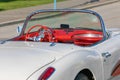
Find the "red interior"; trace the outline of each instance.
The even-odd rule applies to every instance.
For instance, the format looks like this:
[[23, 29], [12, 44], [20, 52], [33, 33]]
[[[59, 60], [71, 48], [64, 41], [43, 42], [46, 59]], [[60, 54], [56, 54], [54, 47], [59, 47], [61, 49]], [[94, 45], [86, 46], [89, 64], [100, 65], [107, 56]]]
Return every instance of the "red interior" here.
[[[90, 30], [86, 29], [88, 30], [82, 29], [72, 29], [68, 28], [70, 29], [52, 29], [53, 33], [54, 41], [53, 39], [54, 42], [69, 43], [75, 43], [73, 44], [84, 46], [88, 46], [97, 42], [101, 40], [102, 40], [102, 33], [103, 32], [94, 30]], [[19, 41], [24, 41], [26, 37], [25, 36], [27, 35], [22, 35], [20, 36], [19, 36], [16, 38], [13, 39]], [[80, 36], [83, 34], [88, 34], [99, 35], [101, 36], [92, 37], [86, 36], [88, 37], [84, 36]], [[43, 40], [41, 41], [44, 42], [49, 42], [48, 39], [48, 35], [45, 34], [45, 36]], [[32, 37], [34, 37], [34, 35], [38, 35], [38, 32], [33, 32], [28, 34]]]

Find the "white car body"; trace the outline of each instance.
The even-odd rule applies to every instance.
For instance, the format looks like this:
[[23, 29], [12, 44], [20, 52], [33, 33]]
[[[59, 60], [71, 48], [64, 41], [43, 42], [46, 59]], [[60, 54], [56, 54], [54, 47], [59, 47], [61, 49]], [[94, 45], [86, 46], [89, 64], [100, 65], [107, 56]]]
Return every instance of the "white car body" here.
[[[110, 29], [112, 30], [107, 30], [107, 33], [110, 35], [108, 39], [100, 43], [93, 46], [87, 47], [83, 47], [72, 44], [57, 43], [53, 43], [45, 42], [46, 43], [41, 42], [37, 42], [17, 41], [7, 41], [1, 42], [0, 47], [0, 76], [0, 80], [38, 80], [38, 79], [48, 67], [52, 67], [56, 70], [52, 74], [47, 80], [75, 80], [76, 76], [81, 72], [85, 73], [88, 76], [92, 76], [93, 80], [109, 80], [116, 79], [114, 80], [120, 79], [120, 30], [118, 29]], [[113, 71], [117, 70], [117, 75], [114, 75], [115, 72]], [[54, 44], [53, 45], [53, 46], [50, 45]], [[117, 69], [116, 67], [117, 65]]]

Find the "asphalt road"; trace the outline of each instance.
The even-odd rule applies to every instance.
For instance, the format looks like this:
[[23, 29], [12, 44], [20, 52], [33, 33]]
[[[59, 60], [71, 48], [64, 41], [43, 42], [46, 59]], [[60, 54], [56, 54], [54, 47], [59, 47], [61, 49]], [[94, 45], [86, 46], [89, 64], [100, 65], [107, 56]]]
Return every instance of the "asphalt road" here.
[[17, 27], [23, 25], [23, 23], [19, 23], [19, 24], [10, 25], [8, 26], [0, 27], [0, 40], [6, 40], [14, 37], [18, 35], [17, 32]]
[[[119, 24], [120, 18], [120, 14], [119, 16], [120, 12], [120, 2], [115, 3], [111, 4], [98, 7], [93, 8], [91, 9], [99, 13], [103, 18], [105, 22], [107, 28], [115, 27], [119, 27], [120, 29], [120, 22]], [[0, 40], [3, 40], [11, 38], [17, 35], [16, 32], [17, 34], [16, 29], [18, 25], [22, 25], [22, 23], [18, 23], [20, 24], [16, 24], [3, 27], [0, 28]], [[80, 8], [78, 7], [77, 7], [78, 9]]]
[[91, 10], [97, 11], [100, 15], [101, 13], [101, 15], [103, 18], [105, 22], [107, 28], [114, 27], [119, 27], [120, 29], [120, 2], [119, 2], [112, 4], [99, 7], [94, 8]]
[[[120, 0], [119, 2], [107, 5], [105, 5], [98, 7], [93, 8], [90, 10], [93, 10], [100, 14], [102, 17], [104, 21], [107, 28], [119, 27], [120, 29], [120, 21], [119, 23], [120, 19]], [[79, 9], [79, 7], [76, 8]]]

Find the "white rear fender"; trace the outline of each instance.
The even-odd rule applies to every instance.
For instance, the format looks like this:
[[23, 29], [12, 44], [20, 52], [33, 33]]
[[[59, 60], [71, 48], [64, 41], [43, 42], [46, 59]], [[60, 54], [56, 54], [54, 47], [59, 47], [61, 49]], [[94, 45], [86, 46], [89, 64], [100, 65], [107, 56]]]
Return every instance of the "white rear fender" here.
[[[54, 74], [53, 75], [54, 77], [51, 76], [49, 80], [61, 80], [59, 79], [64, 80], [74, 80], [78, 73], [83, 70], [85, 69], [89, 69], [94, 76], [95, 74], [96, 78], [94, 79], [98, 80], [102, 78], [103, 71], [102, 68], [101, 64], [102, 66], [100, 55], [93, 51], [86, 50], [82, 51], [84, 50], [77, 50], [79, 51], [75, 51], [65, 56], [58, 60], [52, 65], [56, 70]], [[67, 76], [71, 76], [72, 77], [67, 77]], [[98, 74], [99, 72], [99, 76], [97, 76]]]

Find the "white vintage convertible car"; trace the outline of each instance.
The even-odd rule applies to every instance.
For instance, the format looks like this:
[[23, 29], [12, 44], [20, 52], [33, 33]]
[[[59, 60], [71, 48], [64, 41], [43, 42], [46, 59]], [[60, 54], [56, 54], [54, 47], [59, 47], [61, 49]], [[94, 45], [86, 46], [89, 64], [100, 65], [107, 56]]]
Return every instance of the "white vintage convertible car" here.
[[104, 23], [100, 15], [97, 13], [93, 11], [89, 10], [67, 9], [59, 9], [55, 10], [39, 10], [34, 12], [27, 16], [27, 17], [22, 28], [18, 27], [19, 36], [16, 37], [9, 40], [3, 41], [0, 44], [0, 80], [120, 80], [120, 30], [118, 29], [110, 29], [106, 30]]

